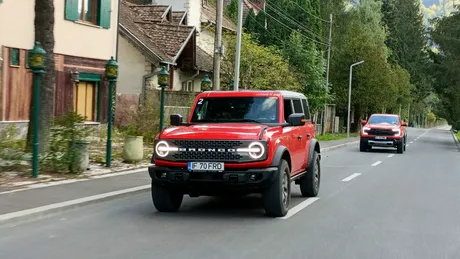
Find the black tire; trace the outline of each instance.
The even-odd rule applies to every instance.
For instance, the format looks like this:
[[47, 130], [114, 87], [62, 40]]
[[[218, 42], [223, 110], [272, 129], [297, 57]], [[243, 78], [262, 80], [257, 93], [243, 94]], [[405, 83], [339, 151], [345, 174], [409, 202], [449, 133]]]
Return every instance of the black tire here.
[[368, 151], [369, 147], [364, 141], [360, 141], [360, 152], [364, 152]]
[[154, 206], [159, 212], [177, 212], [180, 207], [183, 200], [183, 194], [177, 191], [172, 190], [161, 186], [156, 186], [152, 183], [151, 193]]
[[398, 144], [397, 147], [397, 152], [398, 154], [402, 154], [404, 151], [404, 146], [405, 146], [403, 142], [402, 142]]
[[291, 197], [291, 190], [290, 169], [288, 164], [286, 160], [281, 160], [278, 171], [272, 184], [264, 191], [263, 196], [263, 202], [266, 213], [267, 216], [276, 217], [282, 217], [286, 215], [288, 211]]
[[315, 150], [313, 156], [312, 164], [308, 167], [306, 175], [301, 178], [300, 181], [300, 187], [301, 193], [303, 197], [315, 197], [318, 195], [320, 186], [321, 174], [320, 159], [319, 155]]
[[408, 137], [404, 138], [404, 144], [403, 151], [406, 151], [407, 145], [407, 138]]

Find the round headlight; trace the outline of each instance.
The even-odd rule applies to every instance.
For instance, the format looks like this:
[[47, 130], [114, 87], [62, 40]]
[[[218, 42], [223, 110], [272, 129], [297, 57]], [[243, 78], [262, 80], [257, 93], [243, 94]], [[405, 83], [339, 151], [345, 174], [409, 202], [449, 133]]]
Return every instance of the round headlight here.
[[168, 143], [165, 141], [162, 141], [158, 142], [155, 148], [156, 154], [161, 157], [166, 157], [169, 153], [170, 149]]
[[248, 152], [249, 156], [254, 159], [258, 159], [262, 157], [264, 154], [265, 150], [264, 145], [258, 142], [254, 142], [249, 145]]

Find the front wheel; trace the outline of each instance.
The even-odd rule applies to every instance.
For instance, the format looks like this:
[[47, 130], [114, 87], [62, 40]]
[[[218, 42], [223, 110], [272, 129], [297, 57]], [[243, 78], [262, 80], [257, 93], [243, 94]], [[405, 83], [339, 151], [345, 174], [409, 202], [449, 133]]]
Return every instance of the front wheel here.
[[403, 141], [401, 143], [397, 144], [397, 152], [398, 154], [402, 154], [404, 151], [405, 145]]
[[183, 194], [177, 191], [160, 186], [156, 186], [152, 183], [151, 189], [151, 193], [154, 206], [160, 212], [177, 212], [180, 207], [183, 200]]
[[315, 151], [314, 150], [312, 164], [308, 166], [307, 172], [305, 176], [303, 176], [300, 180], [300, 187], [301, 193], [303, 197], [315, 197], [317, 196], [319, 192], [321, 175], [320, 160], [319, 154]]
[[267, 216], [278, 217], [282, 217], [286, 215], [288, 211], [290, 202], [291, 193], [290, 169], [286, 160], [282, 160], [278, 168], [278, 172], [276, 174], [274, 182], [264, 191], [263, 196], [263, 202], [264, 206]]
[[366, 152], [369, 148], [368, 144], [364, 141], [360, 141], [360, 152]]

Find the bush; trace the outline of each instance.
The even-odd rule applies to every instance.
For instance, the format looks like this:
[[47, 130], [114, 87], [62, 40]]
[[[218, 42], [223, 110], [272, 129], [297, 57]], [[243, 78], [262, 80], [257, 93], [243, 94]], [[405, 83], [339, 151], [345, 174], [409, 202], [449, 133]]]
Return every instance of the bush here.
[[54, 125], [51, 129], [50, 140], [50, 149], [48, 153], [43, 156], [41, 160], [42, 168], [48, 168], [51, 172], [72, 173], [79, 173], [73, 166], [77, 161], [79, 154], [77, 144], [80, 141], [86, 141], [91, 134], [92, 129], [84, 125], [78, 125], [84, 123], [85, 119], [86, 118], [74, 112], [69, 112], [57, 119], [56, 118]]
[[13, 171], [18, 170], [24, 167], [28, 167], [27, 159], [28, 157], [27, 153], [24, 152], [25, 140], [21, 139], [17, 139], [18, 131], [14, 124], [9, 124], [7, 128], [1, 131], [0, 132], [0, 171]]

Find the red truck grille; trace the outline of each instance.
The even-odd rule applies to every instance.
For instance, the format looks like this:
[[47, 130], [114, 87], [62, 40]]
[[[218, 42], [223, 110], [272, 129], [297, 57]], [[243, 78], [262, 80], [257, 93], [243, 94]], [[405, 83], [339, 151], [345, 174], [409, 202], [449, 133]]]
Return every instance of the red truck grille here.
[[369, 135], [384, 136], [393, 136], [398, 133], [396, 132], [395, 132], [390, 129], [375, 129], [375, 128], [367, 131]]

